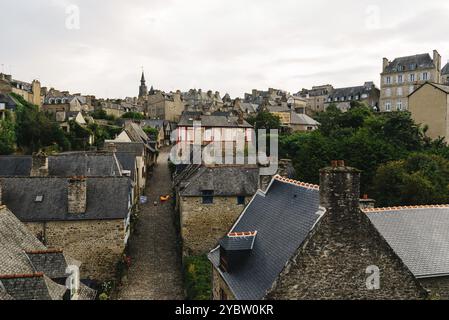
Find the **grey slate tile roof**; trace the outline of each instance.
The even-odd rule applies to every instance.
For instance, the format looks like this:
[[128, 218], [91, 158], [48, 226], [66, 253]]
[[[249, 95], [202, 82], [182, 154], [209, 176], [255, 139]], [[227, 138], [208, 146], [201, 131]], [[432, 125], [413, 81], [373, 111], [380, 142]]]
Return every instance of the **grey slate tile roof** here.
[[394, 72], [398, 72], [398, 67], [401, 66], [404, 68], [403, 72], [411, 71], [419, 69], [424, 69], [433, 68], [434, 64], [433, 60], [429, 54], [425, 53], [426, 54], [420, 54], [411, 56], [401, 57], [394, 59], [388, 66], [384, 72], [389, 73]]
[[131, 177], [135, 182], [137, 178], [136, 175], [136, 156], [134, 153], [128, 152], [116, 152], [115, 155], [119, 162], [121, 166], [122, 170], [126, 170], [131, 172]]
[[428, 277], [449, 275], [449, 206], [440, 208], [414, 208], [388, 209], [384, 211], [368, 210], [366, 212], [371, 221], [396, 253], [402, 260], [416, 277]]
[[[67, 194], [68, 182], [68, 178], [52, 177], [40, 178], [42, 177], [24, 178], [11, 177], [7, 178], [0, 178], [3, 188], [3, 203], [7, 205], [21, 221], [27, 222], [50, 221], [106, 220], [123, 219], [127, 217], [129, 211], [128, 204], [131, 187], [131, 180], [127, 177], [93, 177], [87, 178], [87, 208], [85, 214], [74, 215], [68, 213], [68, 198]], [[36, 196], [43, 196], [43, 202], [37, 204], [35, 201]]]
[[0, 156], [0, 176], [29, 176], [31, 171], [32, 161], [30, 156]]
[[333, 102], [335, 98], [342, 99], [340, 98], [345, 98], [345, 101], [349, 100], [349, 96], [350, 98], [351, 96], [354, 101], [356, 96], [359, 96], [359, 100], [363, 94], [367, 94], [369, 95], [374, 88], [375, 90], [375, 86], [374, 83], [366, 83], [365, 85], [361, 86], [350, 87], [342, 88], [337, 88], [335, 89], [329, 94], [328, 99], [332, 99], [332, 103]]
[[100, 177], [117, 176], [121, 176], [121, 172], [118, 160], [113, 153], [100, 153], [78, 152], [76, 153], [69, 153], [56, 156], [49, 156], [48, 161], [49, 175], [52, 176], [64, 177], [75, 176], [95, 176]]
[[[4, 206], [0, 206], [0, 300], [61, 300], [66, 291], [65, 286], [59, 285], [50, 279], [60, 279], [66, 277], [65, 271], [68, 265], [75, 265], [79, 266], [79, 262], [65, 256], [62, 251], [54, 250], [49, 250], [39, 241], [34, 237], [25, 225], [20, 222], [15, 215]], [[82, 292], [86, 298], [91, 299], [95, 298], [95, 291], [89, 288], [83, 288]]]
[[223, 248], [228, 251], [241, 251], [252, 250], [257, 235], [239, 236], [232, 236], [228, 235], [219, 240], [219, 245]]
[[287, 263], [302, 243], [320, 217], [319, 198], [319, 191], [315, 188], [304, 187], [275, 179], [265, 195], [259, 191], [237, 221], [231, 232], [250, 232], [257, 231], [257, 236], [255, 240], [253, 250], [244, 265], [232, 273], [223, 273], [219, 268], [219, 247], [209, 254], [209, 259], [222, 276], [238, 300], [258, 300], [263, 298]]
[[305, 114], [299, 114], [295, 112], [292, 112], [291, 115], [291, 124], [303, 125], [318, 126], [319, 124], [317, 121]]
[[113, 144], [115, 145], [117, 152], [132, 153], [134, 153], [136, 157], [142, 157], [145, 151], [145, 144], [140, 142], [118, 142], [114, 141]]
[[443, 75], [448, 75], [449, 73], [449, 63], [448, 63], [442, 68], [441, 73]]
[[67, 278], [66, 269], [68, 264], [64, 255], [62, 251], [58, 252], [52, 251], [29, 251], [25, 253], [33, 266], [36, 272], [43, 273], [52, 279], [63, 278]]
[[180, 191], [181, 196], [202, 196], [202, 191], [214, 191], [214, 196], [253, 196], [257, 191], [259, 183], [259, 167], [235, 166], [222, 166], [210, 167], [202, 166], [194, 171], [187, 179], [182, 181], [183, 186]]
[[44, 275], [34, 275], [36, 276], [21, 277], [13, 278], [15, 277], [5, 278], [0, 277], [0, 281], [8, 294], [15, 300], [62, 300], [66, 291], [65, 287], [57, 284]]

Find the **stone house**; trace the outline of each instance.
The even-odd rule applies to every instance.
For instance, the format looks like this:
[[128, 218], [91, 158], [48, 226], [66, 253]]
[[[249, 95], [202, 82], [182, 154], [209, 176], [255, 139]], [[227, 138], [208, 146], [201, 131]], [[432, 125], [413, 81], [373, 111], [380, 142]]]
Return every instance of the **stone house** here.
[[339, 88], [333, 89], [331, 93], [328, 96], [324, 106], [325, 110], [330, 104], [335, 104], [339, 109], [343, 111], [347, 111], [350, 107], [352, 102], [359, 102], [364, 103], [375, 110], [379, 110], [379, 103], [380, 91], [373, 82], [365, 82], [363, 86], [359, 86], [343, 88]]
[[37, 106], [41, 108], [42, 104], [41, 89], [41, 85], [38, 80], [34, 80], [30, 83], [25, 82], [13, 79], [11, 75], [0, 73], [0, 94], [5, 94], [14, 93], [21, 96], [28, 102]]
[[306, 114], [300, 114], [295, 112], [291, 112], [291, 115], [289, 127], [291, 128], [293, 132], [301, 131], [303, 132], [316, 130], [320, 124], [315, 120]]
[[53, 88], [48, 90], [43, 100], [43, 105], [42, 107], [43, 111], [54, 113], [61, 112], [90, 112], [94, 110], [92, 103], [92, 97], [88, 96], [83, 96], [79, 94], [71, 94], [67, 91], [60, 91]]
[[84, 262], [80, 270], [85, 277], [92, 280], [102, 281], [114, 278], [116, 265], [122, 258], [130, 232], [130, 221], [132, 202], [130, 179], [126, 177], [4, 177], [0, 179], [1, 191], [1, 200], [32, 233], [47, 247], [51, 249], [62, 249], [68, 255], [77, 260]]
[[156, 91], [152, 90], [149, 94], [145, 99], [144, 106], [144, 114], [151, 119], [162, 120], [173, 122], [178, 122], [183, 111], [185, 107], [181, 97], [181, 92], [167, 93], [158, 90]]
[[287, 300], [341, 299], [362, 300], [387, 299], [426, 299], [427, 293], [401, 258], [392, 248], [366, 214], [361, 211], [359, 205], [360, 171], [344, 166], [343, 162], [335, 162], [332, 167], [321, 170], [321, 187], [276, 176], [266, 192], [258, 191], [227, 235], [221, 239], [217, 248], [210, 252], [209, 258], [213, 266], [213, 298], [217, 300], [257, 300], [264, 299]]
[[428, 82], [426, 82], [409, 95], [408, 98], [409, 111], [411, 112], [412, 117], [417, 124], [427, 125], [429, 130], [425, 133], [432, 139], [445, 138], [449, 143], [449, 121], [448, 117], [449, 113], [449, 86]]
[[183, 243], [183, 256], [204, 254], [214, 247], [219, 239], [224, 236], [240, 214], [248, 202], [257, 190], [259, 185], [259, 168], [255, 166], [221, 166], [191, 165], [175, 178], [176, 202], [180, 215], [181, 235]]
[[427, 206], [398, 207], [390, 208], [373, 208], [363, 210], [373, 224], [418, 280], [424, 288], [428, 291], [431, 298], [449, 300], [449, 238], [446, 231], [449, 226], [449, 205], [431, 205]]
[[198, 112], [211, 113], [222, 110], [224, 106], [224, 103], [218, 91], [214, 92], [210, 90], [207, 92], [201, 89], [191, 89], [187, 92], [182, 93], [182, 99], [184, 103], [185, 107], [185, 111], [192, 112]]
[[332, 85], [328, 84], [327, 85], [317, 86], [312, 87], [312, 89], [302, 89], [297, 95], [305, 99], [306, 99], [307, 103], [306, 108], [312, 112], [312, 113], [325, 111], [325, 104], [327, 101], [329, 96], [334, 89]]
[[380, 111], [385, 112], [409, 110], [407, 96], [415, 91], [421, 85], [428, 81], [436, 83], [441, 83], [441, 57], [437, 50], [433, 50], [433, 58], [428, 53], [396, 58], [390, 62], [387, 58], [383, 58], [383, 62], [381, 78]]
[[75, 260], [60, 250], [50, 250], [39, 241], [14, 215], [8, 208], [0, 203], [0, 234], [2, 235], [0, 243], [0, 285], [0, 300], [91, 300], [95, 299], [96, 292], [80, 282], [78, 289], [67, 290], [66, 281], [69, 275], [67, 271], [69, 266], [79, 268], [80, 262]]

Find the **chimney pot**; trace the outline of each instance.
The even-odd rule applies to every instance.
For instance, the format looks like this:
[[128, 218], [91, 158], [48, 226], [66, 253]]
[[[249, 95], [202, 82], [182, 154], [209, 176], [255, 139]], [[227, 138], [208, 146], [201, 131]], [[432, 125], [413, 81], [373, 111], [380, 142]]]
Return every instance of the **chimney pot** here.
[[338, 166], [338, 161], [337, 160], [333, 160], [332, 162], [331, 160], [331, 167], [333, 168], [337, 168]]
[[338, 160], [338, 167], [345, 167], [345, 161], [343, 160]]

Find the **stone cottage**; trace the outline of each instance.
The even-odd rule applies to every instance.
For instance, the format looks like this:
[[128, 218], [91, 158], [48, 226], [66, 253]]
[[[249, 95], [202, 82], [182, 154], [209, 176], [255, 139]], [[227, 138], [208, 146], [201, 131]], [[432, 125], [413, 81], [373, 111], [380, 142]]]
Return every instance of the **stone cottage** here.
[[65, 253], [77, 260], [84, 262], [80, 270], [88, 279], [101, 281], [113, 278], [116, 264], [122, 257], [130, 232], [131, 198], [131, 186], [129, 177], [2, 177], [0, 181], [0, 197], [3, 204], [7, 205], [20, 221], [24, 223], [32, 233], [50, 249], [63, 249]]
[[393, 249], [359, 206], [360, 184], [360, 172], [335, 162], [332, 167], [321, 170], [321, 187], [315, 186], [276, 176], [266, 192], [258, 191], [230, 231], [228, 235], [221, 239], [218, 247], [209, 253], [209, 258], [213, 265], [213, 298], [219, 300], [237, 299], [247, 300], [273, 299], [278, 300], [343, 299], [360, 300], [383, 299], [421, 299], [426, 297], [426, 292], [407, 266]]
[[0, 247], [0, 289], [0, 300], [90, 300], [95, 299], [96, 292], [80, 282], [78, 288], [70, 290], [66, 287], [67, 271], [69, 266], [78, 268], [81, 263], [68, 256], [61, 250], [50, 250], [45, 246], [10, 212], [6, 206], [0, 204], [0, 232], [1, 236]]
[[255, 166], [220, 166], [192, 165], [185, 169], [180, 175], [175, 178], [177, 199], [177, 204], [180, 214], [181, 235], [183, 242], [183, 255], [197, 255], [206, 253], [217, 244], [218, 240], [225, 235], [257, 190], [259, 183], [259, 168]]

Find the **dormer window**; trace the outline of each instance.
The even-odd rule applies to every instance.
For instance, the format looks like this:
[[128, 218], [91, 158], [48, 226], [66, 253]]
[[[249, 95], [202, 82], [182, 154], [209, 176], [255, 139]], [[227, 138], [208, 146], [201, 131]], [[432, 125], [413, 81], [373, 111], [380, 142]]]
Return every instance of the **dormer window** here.
[[35, 198], [35, 203], [42, 203], [44, 198], [44, 196], [42, 195], [37, 195]]
[[257, 231], [253, 232], [236, 232], [230, 233], [225, 237], [219, 241], [220, 247], [220, 268], [222, 272], [231, 273], [237, 269], [245, 263], [247, 258], [249, 257], [254, 246], [257, 234]]

